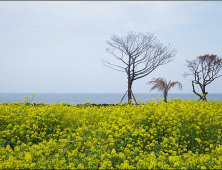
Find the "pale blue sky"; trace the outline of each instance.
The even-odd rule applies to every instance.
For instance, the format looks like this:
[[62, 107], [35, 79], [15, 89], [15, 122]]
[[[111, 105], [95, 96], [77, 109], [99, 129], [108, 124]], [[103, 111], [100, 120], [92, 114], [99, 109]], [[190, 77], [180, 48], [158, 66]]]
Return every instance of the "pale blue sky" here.
[[[124, 1], [120, 2], [116, 1], [82, 1], [45, 1], [47, 2], [39, 1], [10, 1], [8, 2], [0, 1], [0, 42], [1, 48], [0, 77], [1, 81], [0, 86], [0, 92], [17, 93], [27, 92], [34, 93], [124, 93], [127, 89], [127, 82], [126, 73], [118, 72], [106, 67], [102, 64], [101, 59], [105, 59], [119, 63], [105, 49], [109, 47], [106, 42], [111, 35], [125, 36], [130, 31], [146, 33], [147, 32], [154, 33], [160, 41], [166, 44], [170, 43], [178, 52], [173, 61], [163, 66], [159, 67], [146, 77], [138, 80], [133, 83], [133, 93], [148, 93], [152, 85], [145, 84], [153, 78], [164, 77], [168, 80], [177, 81], [183, 83], [183, 89], [179, 92], [176, 87], [169, 92], [174, 93], [192, 93], [191, 77], [183, 78], [182, 74], [188, 70], [185, 64], [185, 59], [192, 59], [204, 54], [215, 54], [222, 57], [222, 1], [212, 1], [168, 1], [164, 2], [158, 1]], [[209, 93], [222, 93], [222, 78], [218, 78], [206, 88]]]

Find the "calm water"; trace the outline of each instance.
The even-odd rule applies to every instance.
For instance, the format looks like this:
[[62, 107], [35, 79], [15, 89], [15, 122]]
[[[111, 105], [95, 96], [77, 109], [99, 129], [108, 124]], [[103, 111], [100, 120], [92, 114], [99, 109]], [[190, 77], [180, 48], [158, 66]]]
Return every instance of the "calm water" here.
[[[57, 103], [61, 102], [68, 103], [81, 104], [88, 103], [88, 100], [90, 100], [90, 103], [96, 103], [101, 104], [106, 103], [117, 104], [122, 98], [124, 94], [125, 93], [37, 93], [34, 95], [34, 99], [32, 100], [33, 96], [32, 93], [0, 93], [0, 99], [1, 97], [0, 103], [20, 102], [25, 101], [24, 97], [27, 96], [30, 103], [38, 103], [36, 102], [49, 104], [52, 103]], [[158, 95], [160, 99], [164, 98], [162, 93], [135, 93], [134, 95], [136, 99], [143, 100], [145, 101], [146, 99], [150, 100], [154, 99], [156, 100]], [[168, 98], [169, 100], [172, 96], [171, 100], [172, 99], [180, 97], [180, 100], [196, 100], [196, 95], [192, 93], [170, 93], [168, 94]], [[222, 102], [222, 93], [212, 93], [207, 95], [207, 99], [210, 100], [221, 100]], [[127, 95], [126, 95], [123, 101], [123, 102], [127, 102]]]

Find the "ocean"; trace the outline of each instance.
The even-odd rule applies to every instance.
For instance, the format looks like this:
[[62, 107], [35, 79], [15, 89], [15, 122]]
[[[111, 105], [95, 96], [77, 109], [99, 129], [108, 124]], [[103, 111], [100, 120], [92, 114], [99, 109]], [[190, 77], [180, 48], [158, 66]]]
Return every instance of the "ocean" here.
[[[44, 103], [49, 104], [62, 102], [65, 103], [80, 104], [89, 103], [94, 104], [92, 103], [102, 104], [106, 103], [106, 104], [110, 103], [111, 104], [118, 104], [122, 98], [124, 94], [125, 93], [35, 93], [33, 99], [33, 94], [31, 93], [0, 93], [0, 103], [5, 103], [18, 102], [20, 103], [25, 101], [24, 97], [28, 96], [27, 100], [28, 98], [29, 103]], [[160, 93], [135, 93], [134, 95], [136, 99], [137, 100], [142, 101], [142, 100], [146, 101], [146, 100], [150, 101], [153, 99], [158, 100], [162, 100], [164, 94]], [[196, 98], [197, 96], [193, 93], [169, 93], [167, 98], [172, 100], [179, 97], [181, 101], [182, 100], [197, 100]], [[211, 93], [207, 95], [207, 100], [221, 100], [222, 102], [222, 93]], [[122, 102], [127, 102], [127, 95], [126, 95]]]

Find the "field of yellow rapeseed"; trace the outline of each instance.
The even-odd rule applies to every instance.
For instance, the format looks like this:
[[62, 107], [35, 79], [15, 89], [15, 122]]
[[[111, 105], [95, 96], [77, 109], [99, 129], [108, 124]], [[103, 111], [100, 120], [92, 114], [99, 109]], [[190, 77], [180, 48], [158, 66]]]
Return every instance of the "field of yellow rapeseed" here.
[[53, 169], [63, 168], [70, 169], [81, 169], [85, 168], [92, 169], [140, 169], [144, 168], [153, 169], [165, 169], [169, 168], [178, 169], [222, 169], [222, 101], [212, 101], [204, 102], [189, 100], [176, 100], [168, 100], [168, 103], [153, 100], [144, 104], [134, 105], [123, 105], [102, 107], [87, 105], [79, 107], [62, 103], [45, 105], [23, 104], [16, 103], [4, 104], [0, 104], [0, 124], [1, 128], [0, 137], [0, 169], [10, 168]]

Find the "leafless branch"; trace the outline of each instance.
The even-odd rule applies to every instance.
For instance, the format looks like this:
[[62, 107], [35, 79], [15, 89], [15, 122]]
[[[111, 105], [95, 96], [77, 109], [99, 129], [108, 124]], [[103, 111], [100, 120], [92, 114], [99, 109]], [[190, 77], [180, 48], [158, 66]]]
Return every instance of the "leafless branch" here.
[[[104, 65], [118, 71], [126, 72], [128, 81], [128, 100], [132, 99], [131, 98], [131, 89], [133, 81], [139, 79], [148, 75], [159, 66], [169, 63], [173, 58], [176, 54], [176, 50], [171, 48], [170, 43], [169, 46], [165, 46], [159, 42], [153, 34], [149, 33], [144, 34], [142, 33], [135, 33], [131, 31], [128, 35], [123, 37], [119, 37], [115, 35], [111, 36], [109, 41], [106, 42], [110, 45], [112, 49], [108, 48], [107, 51], [118, 60], [124, 63], [125, 68], [109, 62], [107, 61], [103, 62]], [[119, 55], [113, 51], [116, 50], [120, 52], [120, 55]]]
[[[219, 73], [222, 69], [222, 59], [216, 55], [210, 54], [212, 55], [207, 54], [206, 55], [200, 56], [193, 60], [186, 60], [187, 66], [189, 69], [191, 73], [190, 74], [186, 73], [183, 74], [184, 77], [190, 75], [194, 77], [194, 81], [193, 79], [192, 82], [193, 92], [201, 98], [199, 99], [206, 100], [206, 95], [209, 93], [207, 92], [206, 91], [206, 86], [212, 82], [216, 79], [222, 76], [222, 74], [219, 74]], [[200, 94], [195, 91], [195, 87], [194, 84], [200, 85], [199, 86], [203, 95], [205, 95], [204, 97]]]
[[[108, 61], [102, 60], [103, 65], [112, 68], [112, 69], [117, 71], [125, 72], [125, 68], [122, 67], [108, 62]], [[123, 70], [116, 69], [111, 66], [118, 67], [120, 68], [123, 69]], [[123, 71], [124, 70], [124, 71]]]

